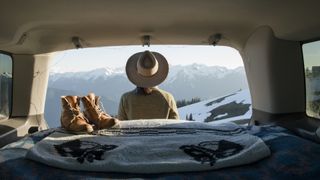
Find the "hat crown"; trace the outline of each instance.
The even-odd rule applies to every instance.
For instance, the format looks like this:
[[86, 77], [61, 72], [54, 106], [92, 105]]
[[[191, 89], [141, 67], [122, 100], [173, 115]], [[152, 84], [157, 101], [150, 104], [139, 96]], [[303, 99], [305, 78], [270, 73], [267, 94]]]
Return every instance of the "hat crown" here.
[[146, 51], [144, 52], [139, 52], [132, 55], [128, 60], [126, 64], [126, 73], [129, 80], [134, 84], [139, 87], [153, 87], [158, 85], [165, 80], [168, 74], [169, 66], [167, 61], [164, 56], [159, 53], [155, 52]]
[[137, 72], [141, 75], [146, 77], [151, 76], [152, 76], [157, 73], [159, 67], [158, 66], [158, 62], [155, 56], [149, 51], [145, 51], [139, 58], [137, 62]]

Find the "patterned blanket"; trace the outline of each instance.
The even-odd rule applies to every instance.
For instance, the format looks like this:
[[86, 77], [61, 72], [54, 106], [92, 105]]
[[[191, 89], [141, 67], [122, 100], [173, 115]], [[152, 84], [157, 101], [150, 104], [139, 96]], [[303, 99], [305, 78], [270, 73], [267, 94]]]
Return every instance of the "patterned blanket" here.
[[217, 125], [211, 125], [204, 123], [186, 121], [164, 120], [137, 120], [133, 121], [123, 121], [115, 128], [98, 131], [91, 135], [85, 134], [73, 134], [63, 131], [55, 131], [32, 147], [28, 152], [26, 156], [27, 158], [52, 166], [70, 170], [85, 171], [139, 173], [155, 173], [172, 172], [199, 171], [215, 169], [246, 164], [254, 162], [270, 155], [270, 150], [261, 139], [256, 136], [249, 134], [246, 129], [233, 123], [229, 123]]
[[124, 179], [214, 179], [292, 179], [318, 179], [320, 175], [320, 144], [318, 144], [294, 135], [287, 130], [278, 126], [272, 125], [267, 125], [263, 126], [249, 126], [245, 127], [246, 131], [250, 134], [260, 137], [270, 149], [272, 153], [269, 157], [248, 165], [236, 166], [228, 168], [223, 168], [219, 170], [169, 173], [146, 174], [126, 173], [104, 172], [75, 171], [58, 168], [34, 161], [25, 158], [26, 153], [36, 144], [46, 137], [55, 132], [60, 132], [61, 128], [53, 128], [35, 133], [7, 146], [0, 149], [0, 175], [1, 179], [28, 179], [26, 180], [41, 179], [51, 180], [60, 179]]

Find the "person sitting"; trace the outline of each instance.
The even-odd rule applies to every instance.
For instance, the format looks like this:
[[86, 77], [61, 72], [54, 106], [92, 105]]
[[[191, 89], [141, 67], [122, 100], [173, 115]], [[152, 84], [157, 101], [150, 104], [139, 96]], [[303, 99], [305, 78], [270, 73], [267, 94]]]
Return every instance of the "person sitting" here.
[[164, 81], [168, 75], [169, 67], [168, 63], [164, 56], [156, 52], [144, 51], [146, 52], [140, 52], [133, 55], [129, 58], [126, 64], [126, 72], [128, 79], [137, 86], [134, 90], [124, 93], [121, 98], [118, 111], [118, 119], [121, 120], [144, 119], [179, 119], [179, 115], [174, 97], [169, 93], [157, 87], [160, 83]]

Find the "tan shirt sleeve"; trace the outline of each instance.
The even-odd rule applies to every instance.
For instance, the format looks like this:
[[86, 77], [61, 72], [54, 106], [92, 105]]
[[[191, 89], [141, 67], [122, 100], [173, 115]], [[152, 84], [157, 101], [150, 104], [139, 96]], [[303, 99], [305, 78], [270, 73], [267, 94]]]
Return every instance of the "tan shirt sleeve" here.
[[176, 103], [172, 95], [170, 95], [170, 100], [169, 104], [170, 102], [170, 106], [169, 117], [167, 118], [172, 119], [180, 119], [179, 116], [179, 114], [177, 108]]
[[122, 95], [119, 105], [118, 112], [118, 117], [116, 117], [120, 120], [128, 120], [128, 117], [126, 113], [125, 102], [125, 97], [126, 96]]

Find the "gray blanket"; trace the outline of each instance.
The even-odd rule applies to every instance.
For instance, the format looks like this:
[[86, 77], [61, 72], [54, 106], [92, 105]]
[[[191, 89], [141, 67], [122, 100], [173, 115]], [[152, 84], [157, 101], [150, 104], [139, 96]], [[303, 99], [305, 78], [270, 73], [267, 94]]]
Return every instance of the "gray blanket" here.
[[215, 125], [211, 125], [204, 123], [177, 120], [135, 120], [120, 122], [117, 127], [98, 131], [92, 135], [86, 134], [71, 134], [63, 131], [54, 133], [42, 140], [29, 150], [26, 156], [28, 158], [48, 165], [66, 169], [82, 171], [118, 172], [139, 173], [153, 173], [170, 172], [199, 171], [217, 169], [225, 167], [236, 166], [251, 163], [270, 155], [270, 151], [261, 139], [255, 136], [248, 134], [244, 128], [235, 124], [230, 123]]

